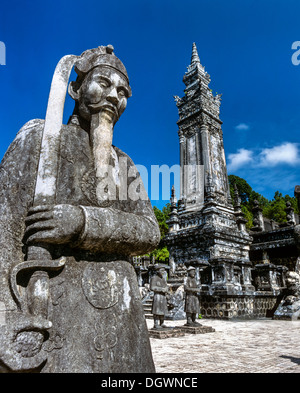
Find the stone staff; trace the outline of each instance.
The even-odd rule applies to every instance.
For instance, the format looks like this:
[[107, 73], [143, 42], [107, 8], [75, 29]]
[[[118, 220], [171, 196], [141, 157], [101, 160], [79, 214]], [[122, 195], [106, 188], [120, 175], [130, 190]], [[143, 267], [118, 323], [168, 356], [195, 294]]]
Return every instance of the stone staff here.
[[[74, 55], [67, 55], [62, 58], [57, 65], [52, 80], [42, 138], [40, 156], [36, 181], [34, 198], [31, 212], [35, 212], [35, 210], [38, 206], [55, 204], [56, 187], [56, 183], [58, 167], [58, 155], [60, 139], [60, 135], [63, 119], [64, 104], [69, 77], [73, 66], [78, 57]], [[29, 245], [27, 249], [27, 258], [26, 262], [18, 264], [12, 271], [10, 277], [12, 291], [19, 307], [23, 311], [35, 316], [41, 316], [47, 319], [48, 315], [49, 287], [49, 277], [47, 271], [60, 269], [64, 266], [65, 258], [61, 258], [58, 260], [52, 260], [51, 254], [46, 245], [38, 244], [40, 245]], [[28, 283], [26, 296], [20, 296], [17, 286], [17, 274], [28, 270], [31, 275]], [[40, 339], [43, 340], [42, 333]], [[26, 333], [30, 335], [31, 331]]]

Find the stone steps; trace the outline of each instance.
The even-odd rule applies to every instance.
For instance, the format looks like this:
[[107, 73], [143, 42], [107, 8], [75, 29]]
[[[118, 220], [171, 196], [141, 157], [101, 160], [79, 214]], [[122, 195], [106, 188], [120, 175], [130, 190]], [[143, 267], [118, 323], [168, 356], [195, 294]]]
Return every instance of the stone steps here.
[[152, 310], [152, 299], [148, 299], [150, 300], [146, 300], [143, 304], [144, 311], [145, 317], [145, 318], [152, 319], [153, 317], [151, 310]]

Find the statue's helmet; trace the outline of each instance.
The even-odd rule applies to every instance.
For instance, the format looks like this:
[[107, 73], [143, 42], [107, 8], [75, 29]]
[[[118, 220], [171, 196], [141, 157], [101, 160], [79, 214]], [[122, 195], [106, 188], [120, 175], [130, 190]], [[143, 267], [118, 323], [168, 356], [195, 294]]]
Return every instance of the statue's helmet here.
[[113, 53], [114, 49], [112, 45], [108, 45], [106, 46], [100, 46], [97, 48], [87, 50], [83, 52], [76, 62], [74, 68], [79, 80], [82, 80], [86, 74], [96, 67], [100, 66], [113, 68], [119, 72], [125, 79], [128, 83], [129, 91], [131, 97], [131, 89], [129, 85], [129, 80], [126, 68], [119, 58]]
[[197, 269], [193, 266], [189, 266], [187, 270], [188, 271], [196, 270]]

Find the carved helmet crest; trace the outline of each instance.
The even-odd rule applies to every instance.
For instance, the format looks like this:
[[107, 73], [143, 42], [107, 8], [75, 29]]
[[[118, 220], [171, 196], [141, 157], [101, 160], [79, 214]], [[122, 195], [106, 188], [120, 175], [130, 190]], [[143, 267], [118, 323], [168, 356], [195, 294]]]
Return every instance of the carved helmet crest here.
[[[98, 66], [104, 66], [112, 68], [116, 70], [124, 76], [129, 86], [129, 80], [126, 68], [119, 58], [114, 54], [114, 48], [111, 44], [106, 46], [100, 46], [97, 48], [87, 50], [82, 53], [79, 57], [74, 66], [75, 71], [78, 75], [79, 79], [83, 78], [84, 76], [94, 68]], [[131, 90], [129, 90], [130, 94], [131, 96]]]

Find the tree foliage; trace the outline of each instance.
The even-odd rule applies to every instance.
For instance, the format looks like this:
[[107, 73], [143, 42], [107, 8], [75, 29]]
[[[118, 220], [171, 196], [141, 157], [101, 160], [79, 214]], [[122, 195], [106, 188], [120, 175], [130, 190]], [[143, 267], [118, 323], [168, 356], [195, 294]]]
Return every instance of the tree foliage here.
[[161, 235], [161, 239], [163, 239], [166, 235], [168, 232], [168, 227], [167, 223], [166, 223], [169, 218], [170, 211], [171, 207], [170, 203], [167, 203], [161, 210], [155, 206], [153, 207], [154, 213], [158, 222]]
[[[167, 203], [161, 210], [155, 206], [153, 207], [154, 213], [158, 222], [162, 240], [165, 237], [168, 232], [168, 228], [167, 221], [169, 218], [171, 207], [170, 203]], [[166, 246], [159, 245], [154, 251], [150, 253], [150, 256], [154, 256], [156, 260], [165, 261], [169, 258], [169, 252]]]
[[257, 200], [261, 208], [263, 209], [262, 212], [265, 217], [273, 220], [279, 223], [283, 223], [287, 221], [286, 218], [286, 203], [290, 202], [296, 214], [299, 214], [296, 198], [288, 195], [283, 196], [279, 191], [276, 191], [272, 200], [269, 200], [262, 195], [253, 190], [246, 180], [234, 175], [228, 175], [230, 190], [232, 200], [234, 200], [234, 184], [236, 184], [241, 200], [242, 211], [245, 213], [245, 217], [248, 221], [247, 228], [251, 228], [253, 224], [253, 217], [252, 210], [254, 205], [254, 201]]

